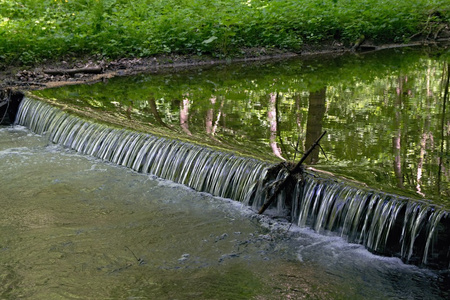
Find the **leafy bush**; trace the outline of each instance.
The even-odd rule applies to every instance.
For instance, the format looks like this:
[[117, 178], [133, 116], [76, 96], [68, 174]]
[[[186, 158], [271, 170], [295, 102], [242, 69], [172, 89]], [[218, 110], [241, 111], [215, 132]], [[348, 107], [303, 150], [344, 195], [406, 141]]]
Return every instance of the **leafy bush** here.
[[450, 21], [450, 3], [446, 0], [407, 0], [403, 1], [379, 0], [164, 0], [0, 0], [0, 58], [4, 63], [30, 64], [47, 58], [56, 58], [62, 55], [99, 55], [111, 58], [125, 56], [149, 56], [162, 53], [205, 54], [222, 57], [238, 54], [240, 49], [248, 47], [271, 47], [295, 51], [300, 51], [303, 45], [335, 40], [350, 44], [363, 35], [376, 42], [403, 42], [432, 24]]

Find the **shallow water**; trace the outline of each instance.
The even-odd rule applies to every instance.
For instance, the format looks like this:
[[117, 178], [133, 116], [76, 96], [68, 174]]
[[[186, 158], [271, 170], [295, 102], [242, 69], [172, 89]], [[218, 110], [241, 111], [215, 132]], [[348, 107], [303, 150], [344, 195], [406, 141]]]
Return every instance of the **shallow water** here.
[[383, 258], [370, 254], [361, 246], [347, 243], [338, 237], [318, 235], [307, 229], [301, 229], [283, 222], [262, 217], [233, 201], [195, 192], [188, 188], [91, 158], [48, 144], [47, 139], [33, 134], [23, 127], [2, 127], [0, 131], [0, 171], [2, 169], [0, 235], [0, 299], [252, 299], [389, 299], [446, 299], [450, 296], [448, 275], [408, 266], [393, 258]]

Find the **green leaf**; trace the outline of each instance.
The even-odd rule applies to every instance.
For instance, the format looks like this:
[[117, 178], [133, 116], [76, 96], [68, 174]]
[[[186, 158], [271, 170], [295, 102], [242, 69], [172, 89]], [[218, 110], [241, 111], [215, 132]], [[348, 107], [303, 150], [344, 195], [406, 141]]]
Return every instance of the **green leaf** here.
[[207, 39], [202, 42], [204, 44], [208, 44], [216, 40], [217, 39], [219, 39], [215, 36], [211, 36], [211, 37]]

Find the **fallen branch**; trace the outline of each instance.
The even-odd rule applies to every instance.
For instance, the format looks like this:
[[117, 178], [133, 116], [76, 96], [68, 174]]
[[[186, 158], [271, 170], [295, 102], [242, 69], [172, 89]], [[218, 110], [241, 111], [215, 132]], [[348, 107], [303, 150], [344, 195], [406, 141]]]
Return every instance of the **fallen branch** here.
[[93, 74], [101, 74], [104, 70], [100, 67], [85, 67], [87, 68], [67, 69], [60, 69], [48, 70], [44, 70], [44, 73], [50, 75], [74, 75], [78, 73]]
[[288, 183], [292, 180], [293, 180], [295, 174], [299, 173], [301, 170], [302, 164], [314, 149], [317, 145], [318, 146], [320, 141], [326, 133], [326, 131], [325, 130], [322, 134], [308, 150], [304, 154], [298, 163], [290, 170], [288, 170], [289, 174], [282, 180], [278, 183], [274, 191], [258, 212], [258, 214], [262, 214], [272, 203], [275, 199], [278, 194], [286, 185]]
[[326, 133], [326, 131], [325, 130], [322, 134], [315, 142], [304, 154], [301, 159], [298, 163], [291, 171], [291, 173], [294, 173], [299, 172], [302, 164], [314, 149], [319, 143], [320, 141]]

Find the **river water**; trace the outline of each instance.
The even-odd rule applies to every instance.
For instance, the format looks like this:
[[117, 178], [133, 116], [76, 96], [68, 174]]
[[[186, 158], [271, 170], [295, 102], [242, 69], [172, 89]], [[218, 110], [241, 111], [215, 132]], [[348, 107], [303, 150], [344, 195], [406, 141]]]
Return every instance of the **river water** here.
[[47, 138], [33, 134], [23, 127], [0, 127], [0, 168], [2, 175], [0, 198], [0, 299], [304, 299], [449, 299], [449, 275], [404, 264], [398, 259], [375, 256], [359, 245], [350, 244], [335, 236], [318, 235], [310, 230], [291, 226], [282, 220], [274, 220], [259, 216], [237, 202], [200, 193], [176, 184], [79, 154], [49, 143]]
[[163, 70], [156, 74], [148, 73], [127, 77], [119, 77], [92, 85], [77, 85], [39, 91], [36, 94], [64, 107], [106, 122], [166, 136], [170, 135], [228, 149], [235, 153], [241, 153], [269, 161], [297, 160], [324, 131], [328, 131], [321, 142], [325, 155], [316, 149], [305, 162], [319, 169], [363, 183], [373, 188], [418, 199], [427, 199], [450, 209], [450, 106], [445, 92], [449, 74], [449, 51], [422, 48], [383, 51], [362, 55], [347, 55], [339, 57], [298, 58], [273, 62], [204, 66], [188, 70]]

